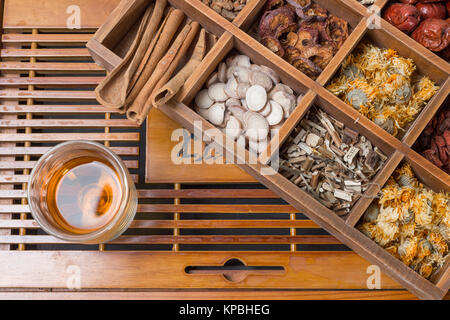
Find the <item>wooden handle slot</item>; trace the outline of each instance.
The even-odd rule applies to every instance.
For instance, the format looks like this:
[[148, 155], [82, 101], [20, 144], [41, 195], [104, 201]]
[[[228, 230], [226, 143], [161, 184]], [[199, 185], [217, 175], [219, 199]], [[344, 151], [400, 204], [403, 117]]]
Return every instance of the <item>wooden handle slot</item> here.
[[184, 269], [185, 273], [191, 275], [221, 275], [227, 280], [231, 282], [240, 282], [246, 279], [250, 275], [257, 275], [266, 276], [281, 275], [287, 272], [283, 266], [250, 266], [238, 258], [232, 258], [228, 260], [221, 266], [189, 266]]

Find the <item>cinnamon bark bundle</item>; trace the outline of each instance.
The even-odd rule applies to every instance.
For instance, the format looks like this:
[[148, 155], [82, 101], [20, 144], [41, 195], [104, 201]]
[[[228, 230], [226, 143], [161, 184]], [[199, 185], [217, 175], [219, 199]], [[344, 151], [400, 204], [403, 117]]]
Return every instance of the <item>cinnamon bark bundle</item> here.
[[[153, 98], [163, 87], [165, 92], [170, 92], [163, 95], [165, 103], [180, 90], [189, 76], [199, 64], [205, 54], [206, 48], [206, 35], [205, 30], [201, 31], [192, 57], [181, 71], [171, 80], [173, 74], [181, 61], [185, 56], [199, 32], [200, 26], [198, 22], [186, 21], [186, 16], [180, 9], [166, 8], [167, 0], [157, 0], [149, 6], [144, 14], [135, 38], [126, 56], [118, 67], [114, 69], [95, 90], [98, 102], [106, 106], [116, 108], [126, 114], [128, 118], [142, 124], [154, 103]], [[158, 99], [158, 106], [162, 103]]]
[[176, 95], [189, 77], [201, 62], [205, 54], [206, 48], [206, 44], [205, 31], [203, 28], [192, 56], [190, 60], [180, 72], [160, 89], [153, 94], [151, 98], [151, 102], [156, 106], [160, 106], [166, 103]]
[[126, 100], [125, 106], [127, 110], [137, 107], [134, 104], [135, 99], [141, 99], [144, 94], [146, 98], [150, 95], [151, 91], [148, 93], [145, 87], [149, 79], [153, 74], [158, 63], [166, 52], [172, 40], [185, 17], [184, 13], [180, 10], [176, 9], [169, 13], [165, 24], [161, 27], [161, 31], [158, 38], [154, 39], [155, 44], [150, 55], [149, 59]]
[[127, 111], [127, 115], [130, 119], [134, 120], [140, 124], [143, 122], [151, 106], [151, 102], [149, 102], [149, 98], [157, 85], [167, 72], [176, 58], [189, 34], [191, 33], [192, 28], [191, 24], [187, 24], [179, 34], [166, 54], [158, 63], [155, 67], [150, 77], [139, 92]]
[[97, 100], [103, 105], [113, 108], [122, 109], [125, 103], [127, 92], [131, 77], [135, 72], [139, 63], [142, 59], [147, 48], [154, 35], [163, 15], [167, 0], [156, 0], [155, 4], [150, 5], [143, 17], [135, 39], [130, 49], [120, 65], [113, 70], [102, 82], [95, 90]]

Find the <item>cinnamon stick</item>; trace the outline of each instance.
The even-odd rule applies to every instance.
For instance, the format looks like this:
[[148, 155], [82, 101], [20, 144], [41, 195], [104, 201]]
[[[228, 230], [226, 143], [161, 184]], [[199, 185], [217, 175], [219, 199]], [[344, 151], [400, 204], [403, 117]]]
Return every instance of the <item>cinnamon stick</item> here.
[[121, 64], [114, 69], [100, 84], [95, 91], [97, 99], [101, 104], [110, 107], [120, 109], [124, 104], [126, 99], [127, 89], [131, 76], [136, 70], [138, 64], [144, 55], [146, 48], [154, 36], [157, 26], [160, 22], [164, 8], [168, 0], [157, 0], [156, 4], [152, 4], [146, 9], [137, 33], [131, 47]]
[[127, 93], [128, 96], [134, 87], [137, 81], [140, 77], [146, 66], [158, 40], [167, 23], [167, 21], [171, 14], [174, 8], [169, 6], [165, 11], [164, 16], [165, 16], [154, 37], [147, 48], [145, 54], [140, 63], [137, 69], [131, 78], [129, 87]]
[[164, 12], [167, 5], [167, 0], [156, 0], [153, 11], [152, 16], [148, 24], [147, 29], [142, 38], [142, 40], [136, 52], [130, 67], [128, 71], [127, 78], [129, 84], [125, 91], [125, 95], [127, 95], [130, 89], [131, 81], [130, 81], [136, 72], [138, 67], [142, 62], [145, 56], [146, 52], [158, 29], [158, 27], [164, 15]]
[[186, 38], [190, 32], [192, 28], [190, 24], [186, 24], [182, 30], [178, 35], [164, 57], [159, 61], [150, 77], [142, 89], [138, 94], [136, 98], [132, 103], [127, 111], [127, 116], [129, 119], [137, 121], [140, 125], [142, 123], [146, 116], [143, 106], [148, 99], [157, 84], [163, 76], [170, 66], [173, 61], [176, 57]]
[[[127, 114], [132, 105], [136, 108], [134, 102], [138, 97], [143, 95], [148, 92], [148, 88], [144, 88], [147, 82], [154, 72], [156, 66], [167, 50], [174, 35], [184, 19], [185, 15], [181, 10], [176, 9], [170, 12], [165, 25], [160, 34], [159, 38], [154, 40], [155, 44], [148, 61], [126, 100], [125, 107], [127, 110]], [[131, 111], [133, 112], [137, 111], [135, 109]], [[147, 96], [151, 93], [150, 91]]]
[[185, 66], [171, 80], [160, 89], [154, 93], [146, 104], [144, 110], [145, 110], [152, 104], [157, 107], [162, 105], [166, 103], [176, 95], [189, 77], [194, 71], [200, 63], [205, 55], [206, 49], [205, 34], [206, 34], [204, 29], [202, 29], [197, 43], [191, 58]]
[[175, 70], [181, 61], [185, 56], [200, 28], [200, 24], [197, 22], [191, 22], [191, 29], [176, 56], [165, 73], [160, 79], [153, 90], [152, 95], [157, 91], [170, 80]]

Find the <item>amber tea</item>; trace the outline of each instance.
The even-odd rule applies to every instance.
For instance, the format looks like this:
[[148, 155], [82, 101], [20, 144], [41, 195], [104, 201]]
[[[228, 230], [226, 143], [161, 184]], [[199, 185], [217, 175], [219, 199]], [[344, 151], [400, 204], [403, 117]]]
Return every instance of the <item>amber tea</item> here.
[[47, 202], [48, 208], [55, 220], [60, 226], [69, 231], [77, 234], [91, 232], [100, 228], [108, 223], [114, 216], [120, 205], [122, 194], [119, 177], [113, 167], [106, 163], [101, 159], [93, 157], [79, 157], [68, 162], [54, 173], [49, 181], [47, 193]]
[[135, 216], [137, 205], [137, 198], [136, 189], [127, 168], [120, 158], [103, 145], [87, 141], [71, 141], [59, 145], [53, 148], [41, 157], [32, 171], [28, 188], [28, 200], [33, 217], [46, 232], [66, 241], [85, 243], [101, 243], [109, 241], [118, 237], [128, 228]]

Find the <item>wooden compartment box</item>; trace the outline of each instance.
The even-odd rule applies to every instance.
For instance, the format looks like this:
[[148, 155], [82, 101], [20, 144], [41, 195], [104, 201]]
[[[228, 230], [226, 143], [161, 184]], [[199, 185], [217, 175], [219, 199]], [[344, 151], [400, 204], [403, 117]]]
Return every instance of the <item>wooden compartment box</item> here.
[[[256, 163], [248, 161], [249, 153], [236, 144], [227, 146], [220, 142], [226, 140], [223, 135], [216, 144], [225, 149], [227, 156], [234, 157], [239, 167], [254, 177], [360, 255], [368, 260], [420, 298], [427, 299], [442, 299], [450, 288], [449, 261], [428, 281], [357, 230], [355, 226], [371, 203], [371, 198], [361, 198], [354, 206], [350, 214], [343, 219], [268, 166], [272, 155], [283, 143], [311, 106], [316, 105], [337, 119], [366, 137], [387, 154], [389, 158], [373, 180], [382, 187], [402, 161], [410, 163], [418, 178], [427, 186], [436, 191], [450, 192], [450, 176], [435, 166], [411, 149], [412, 145], [440, 107], [444, 104], [450, 91], [450, 64], [426, 49], [382, 19], [380, 29], [368, 28], [373, 13], [355, 0], [316, 1], [331, 12], [348, 20], [352, 28], [352, 33], [319, 78], [314, 81], [268, 49], [247, 33], [253, 25], [258, 23], [260, 14], [265, 4], [266, 0], [250, 0], [233, 23], [228, 21], [198, 0], [168, 0], [171, 5], [184, 11], [189, 18], [198, 22], [209, 32], [217, 36], [218, 40], [186, 83], [176, 100], [162, 106], [160, 110], [192, 132], [201, 124], [205, 139], [213, 139], [206, 130], [215, 128], [191, 108], [194, 97], [217, 66], [232, 50], [248, 55], [254, 63], [265, 65], [275, 70], [284, 82], [297, 92], [306, 94], [281, 128], [278, 141], [274, 138]], [[382, 47], [396, 49], [400, 55], [414, 60], [419, 74], [428, 76], [440, 86], [439, 90], [409, 127], [403, 136], [395, 138], [328, 91], [325, 87], [337, 72], [342, 62], [363, 39]], [[97, 63], [111, 71], [120, 61], [133, 36], [133, 29], [150, 0], [123, 0], [108, 20], [99, 30], [87, 46]], [[373, 185], [366, 191], [366, 195], [375, 195], [379, 190]], [[380, 0], [375, 3], [380, 9], [386, 4], [386, 0]]]

